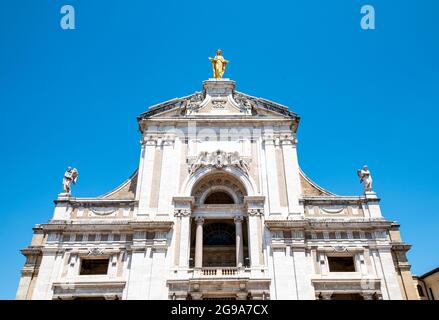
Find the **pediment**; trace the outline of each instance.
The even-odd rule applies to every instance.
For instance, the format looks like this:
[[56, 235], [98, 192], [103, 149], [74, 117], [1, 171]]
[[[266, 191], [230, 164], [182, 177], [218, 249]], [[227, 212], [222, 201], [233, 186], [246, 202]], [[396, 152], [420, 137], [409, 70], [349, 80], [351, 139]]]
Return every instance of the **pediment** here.
[[246, 115], [251, 114], [251, 110], [243, 108], [235, 101], [231, 95], [229, 96], [216, 96], [218, 97], [207, 96], [205, 100], [196, 108], [192, 109], [190, 107], [187, 111], [187, 115], [213, 115], [217, 116], [226, 115]]
[[264, 99], [255, 97], [239, 92], [235, 90], [235, 82], [227, 79], [210, 79], [203, 82], [203, 91], [194, 93], [188, 96], [171, 100], [151, 107], [148, 111], [139, 116], [137, 120], [152, 118], [194, 118], [198, 117], [205, 118], [211, 116], [216, 118], [221, 116], [230, 117], [262, 117], [284, 119], [299, 119], [298, 115], [288, 110], [286, 106]]

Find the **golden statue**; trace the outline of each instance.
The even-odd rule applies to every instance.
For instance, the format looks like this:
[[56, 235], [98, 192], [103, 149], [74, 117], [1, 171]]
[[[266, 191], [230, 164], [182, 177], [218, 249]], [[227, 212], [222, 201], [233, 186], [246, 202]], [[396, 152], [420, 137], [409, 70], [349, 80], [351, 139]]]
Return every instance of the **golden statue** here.
[[214, 78], [222, 78], [225, 71], [227, 65], [229, 61], [225, 60], [223, 56], [222, 57], [222, 53], [221, 49], [218, 49], [215, 57], [213, 58], [209, 57], [210, 62], [211, 60], [213, 70], [213, 74]]

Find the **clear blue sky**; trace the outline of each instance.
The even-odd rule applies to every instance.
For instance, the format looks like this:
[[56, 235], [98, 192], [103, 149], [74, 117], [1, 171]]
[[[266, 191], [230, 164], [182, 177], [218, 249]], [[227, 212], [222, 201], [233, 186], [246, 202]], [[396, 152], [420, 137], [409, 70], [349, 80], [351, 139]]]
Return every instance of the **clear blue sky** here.
[[[61, 189], [61, 178], [68, 164], [77, 167], [81, 175], [74, 189], [75, 196], [97, 196], [116, 186], [137, 168], [139, 157], [139, 135], [135, 118], [150, 105], [200, 90], [202, 81], [212, 75], [208, 59], [219, 46], [230, 63], [225, 75], [237, 81], [238, 90], [287, 105], [302, 117], [299, 129], [299, 161], [304, 171], [321, 186], [341, 195], [359, 195], [362, 191], [355, 170], [367, 163], [373, 174], [376, 191], [381, 198], [384, 217], [401, 222], [403, 240], [414, 245], [409, 254], [413, 274], [421, 274], [439, 265], [438, 216], [439, 183], [437, 119], [439, 115], [439, 29], [438, 24], [439, 0], [374, 1], [370, 0], [230, 1], [109, 1], [1, 0], [0, 5], [0, 52], [1, 212], [0, 239], [2, 254], [0, 265], [0, 298], [14, 298], [24, 257], [18, 251], [30, 243], [33, 224], [47, 222], [52, 217], [53, 201]], [[376, 11], [376, 31], [360, 29], [360, 7], [365, 4], [373, 4]], [[75, 5], [76, 13], [76, 30], [61, 30], [59, 23], [63, 4]]]

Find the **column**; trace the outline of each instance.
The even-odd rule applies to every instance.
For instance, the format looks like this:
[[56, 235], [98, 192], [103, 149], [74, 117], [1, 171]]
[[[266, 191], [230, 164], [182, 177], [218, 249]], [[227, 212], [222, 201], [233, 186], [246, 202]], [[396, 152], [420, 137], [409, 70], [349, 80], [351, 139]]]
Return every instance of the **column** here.
[[199, 268], [198, 269], [202, 268], [203, 250], [203, 228], [204, 218], [202, 217], [197, 217], [196, 220], [196, 237], [195, 258], [195, 268]]
[[243, 243], [242, 220], [243, 220], [242, 216], [238, 216], [233, 220], [235, 221], [236, 245], [236, 263], [238, 268], [241, 268], [243, 265]]

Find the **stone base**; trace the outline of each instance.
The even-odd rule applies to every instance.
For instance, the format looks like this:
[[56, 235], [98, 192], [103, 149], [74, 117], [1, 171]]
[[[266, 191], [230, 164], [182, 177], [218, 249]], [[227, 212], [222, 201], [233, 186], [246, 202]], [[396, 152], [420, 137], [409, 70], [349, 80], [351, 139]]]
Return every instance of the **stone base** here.
[[58, 196], [58, 200], [66, 200], [70, 198], [71, 198], [71, 194], [70, 193], [66, 193], [62, 192], [64, 193], [59, 193]]
[[365, 197], [369, 199], [376, 199], [378, 198], [376, 192], [372, 191], [369, 191], [365, 192]]
[[214, 78], [209, 78], [208, 80], [204, 81], [203, 82], [203, 90], [207, 95], [214, 96], [227, 96], [232, 94], [235, 90], [236, 85], [235, 81], [231, 80], [227, 78], [216, 79]]

